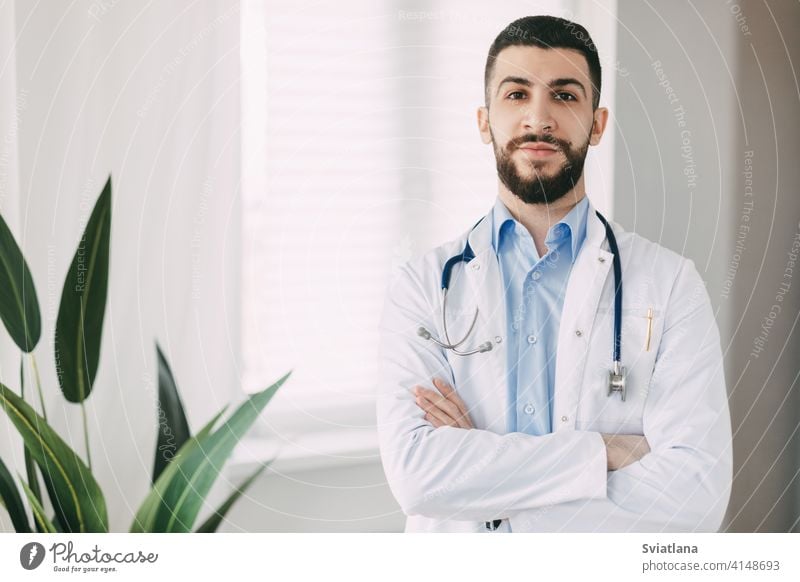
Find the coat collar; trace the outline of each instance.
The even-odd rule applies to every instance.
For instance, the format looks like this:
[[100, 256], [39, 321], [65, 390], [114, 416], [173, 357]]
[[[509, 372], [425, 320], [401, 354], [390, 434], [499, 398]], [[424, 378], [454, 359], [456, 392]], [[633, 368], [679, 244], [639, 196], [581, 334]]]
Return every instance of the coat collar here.
[[[485, 258], [486, 252], [493, 251], [492, 238], [493, 235], [492, 230], [493, 226], [492, 221], [492, 210], [490, 210], [474, 227], [469, 233], [467, 239], [471, 248], [474, 253], [476, 258], [481, 257]], [[601, 247], [605, 239], [605, 230], [603, 225], [596, 214], [596, 210], [590, 200], [588, 200], [588, 211], [586, 229], [586, 237], [581, 248], [585, 245], [598, 249]]]

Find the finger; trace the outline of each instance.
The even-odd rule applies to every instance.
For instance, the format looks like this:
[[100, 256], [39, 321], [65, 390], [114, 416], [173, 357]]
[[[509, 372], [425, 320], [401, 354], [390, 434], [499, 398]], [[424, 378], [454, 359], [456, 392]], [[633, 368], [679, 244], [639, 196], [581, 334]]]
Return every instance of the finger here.
[[426, 413], [424, 417], [424, 418], [434, 426], [434, 428], [438, 428], [444, 425], [435, 418], [433, 417], [428, 413]]
[[452, 386], [442, 379], [434, 378], [433, 383], [442, 394], [446, 398], [456, 405], [464, 416], [468, 416], [468, 411], [466, 405]]
[[425, 399], [430, 405], [435, 406], [449, 417], [455, 421], [457, 427], [467, 429], [474, 428], [469, 417], [462, 414], [461, 412], [453, 403], [449, 402], [440, 395], [432, 391], [427, 391], [420, 394], [420, 398]]
[[461, 412], [456, 404], [438, 392], [427, 388], [421, 388], [419, 395], [424, 397], [441, 408], [451, 416], [454, 417], [461, 414]]
[[420, 408], [443, 424], [449, 426], [458, 427], [458, 423], [456, 421], [435, 405], [423, 397], [416, 397], [416, 403]]
[[[420, 390], [420, 397], [424, 398], [431, 403], [438, 407], [450, 417], [454, 419], [459, 419], [463, 414], [455, 404], [433, 390], [425, 389]], [[462, 426], [460, 422], [458, 426]]]
[[440, 409], [439, 409], [427, 401], [422, 401], [421, 408], [426, 411], [426, 414], [435, 427], [444, 426], [458, 427], [458, 424], [456, 420], [450, 417]]
[[[415, 385], [411, 391], [417, 398], [422, 397], [431, 405], [436, 406], [446, 415], [446, 419], [439, 415], [444, 420], [447, 425], [471, 430], [474, 426], [468, 414], [465, 413], [466, 407], [460, 399], [462, 408], [459, 408], [458, 404], [445, 398], [438, 392], [420, 385]], [[445, 389], [450, 388], [454, 395], [456, 393], [448, 384]]]
[[437, 407], [452, 420], [455, 421], [456, 417], [460, 416], [457, 407], [443, 407], [438, 404], [441, 402], [446, 402], [440, 394], [435, 391], [420, 385], [416, 385], [409, 391], [413, 394], [418, 405], [420, 404], [420, 399], [424, 399], [428, 405]]
[[453, 403], [458, 409], [460, 413], [460, 423], [463, 428], [474, 428], [474, 426], [468, 412], [467, 406], [452, 386], [444, 380], [439, 378], [434, 378], [433, 382], [446, 399]]

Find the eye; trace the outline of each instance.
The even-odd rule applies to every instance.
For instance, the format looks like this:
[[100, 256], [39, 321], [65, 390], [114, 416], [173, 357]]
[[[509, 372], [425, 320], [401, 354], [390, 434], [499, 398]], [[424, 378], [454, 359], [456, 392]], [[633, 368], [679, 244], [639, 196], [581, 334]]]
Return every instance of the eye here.
[[576, 101], [576, 100], [575, 96], [570, 93], [566, 92], [556, 92], [558, 93], [554, 93], [554, 97], [556, 100], [567, 101]]
[[[513, 91], [507, 95], [507, 99], [515, 100], [519, 100], [519, 99], [524, 97], [525, 93], [522, 91]], [[522, 96], [520, 97], [512, 97], [516, 95], [517, 96]]]

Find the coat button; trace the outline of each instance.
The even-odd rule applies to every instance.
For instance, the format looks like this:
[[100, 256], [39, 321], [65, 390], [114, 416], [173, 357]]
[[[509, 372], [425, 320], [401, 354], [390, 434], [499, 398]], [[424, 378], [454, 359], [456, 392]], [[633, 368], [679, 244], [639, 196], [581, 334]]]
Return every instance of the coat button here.
[[582, 331], [580, 330], [576, 330], [575, 332], [576, 336], [581, 337], [582, 335]]
[[476, 262], [473, 262], [471, 266], [472, 269], [477, 271], [478, 270], [480, 269], [480, 263]]
[[499, 343], [498, 344], [502, 342], [502, 337], [500, 336], [496, 336], [495, 339], [495, 343]]
[[600, 263], [604, 263], [605, 262], [605, 258], [603, 257], [598, 257], [598, 259]]
[[527, 403], [524, 408], [524, 412], [529, 415], [533, 415], [535, 411], [535, 408], [532, 403]]
[[535, 344], [537, 341], [537, 337], [534, 335], [532, 334], [527, 337], [528, 344]]
[[561, 419], [562, 422], [566, 422], [568, 421], [568, 417], [566, 416], [562, 416]]

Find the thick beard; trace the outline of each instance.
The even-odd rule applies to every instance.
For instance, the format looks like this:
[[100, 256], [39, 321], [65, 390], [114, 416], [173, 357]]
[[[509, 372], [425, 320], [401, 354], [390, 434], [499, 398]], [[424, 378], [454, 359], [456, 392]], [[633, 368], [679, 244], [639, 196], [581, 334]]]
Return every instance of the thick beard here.
[[[582, 175], [586, 156], [588, 152], [589, 140], [579, 149], [572, 149], [569, 142], [558, 140], [549, 136], [537, 139], [532, 136], [527, 136], [521, 140], [510, 140], [503, 150], [494, 147], [497, 165], [498, 176], [509, 191], [515, 195], [523, 202], [527, 204], [548, 204], [556, 201], [564, 196], [573, 189]], [[552, 176], [542, 176], [537, 170], [530, 179], [521, 176], [512, 157], [513, 152], [524, 143], [538, 141], [549, 143], [558, 147], [560, 151], [564, 153], [566, 159], [557, 173]], [[531, 159], [530, 166], [534, 166], [538, 163]], [[492, 134], [493, 143], [496, 143]]]

